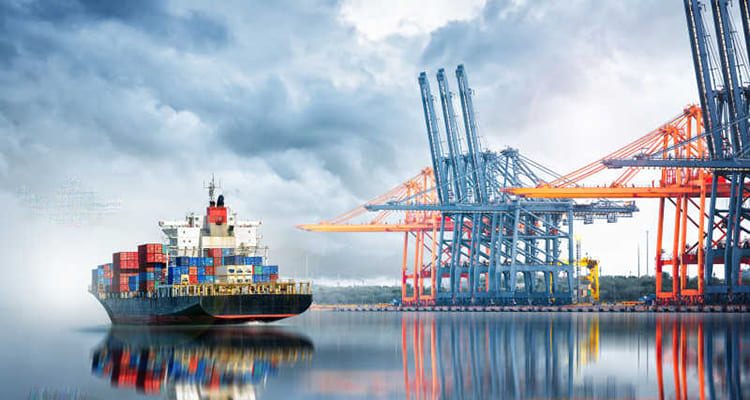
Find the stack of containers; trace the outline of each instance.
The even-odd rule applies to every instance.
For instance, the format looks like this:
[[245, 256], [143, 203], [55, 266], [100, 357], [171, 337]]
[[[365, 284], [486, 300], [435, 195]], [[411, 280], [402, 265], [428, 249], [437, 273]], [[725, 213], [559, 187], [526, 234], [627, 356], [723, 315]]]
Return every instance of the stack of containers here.
[[101, 279], [100, 283], [104, 285], [104, 289], [108, 292], [111, 290], [113, 273], [112, 270], [112, 266], [111, 262], [106, 264], [102, 264], [97, 267]]
[[161, 275], [166, 265], [167, 257], [164, 253], [162, 244], [155, 243], [138, 245], [138, 263], [139, 267], [138, 290], [145, 291], [152, 291], [156, 288], [157, 274]]
[[215, 283], [214, 274], [215, 276], [214, 258], [212, 257], [201, 257], [199, 261], [197, 280], [199, 284], [208, 283]]
[[91, 284], [92, 290], [97, 291], [100, 283], [101, 279], [98, 272], [99, 270], [98, 268], [94, 268], [91, 272]]
[[221, 265], [222, 265], [222, 249], [218, 248], [207, 249], [207, 255], [213, 259], [213, 264], [211, 264], [215, 267]]
[[[137, 282], [139, 270], [138, 265], [138, 252], [119, 252], [117, 253], [113, 253], [112, 272], [112, 291], [117, 293], [126, 292], [137, 289], [138, 288], [132, 289], [130, 283], [133, 281]], [[134, 280], [130, 278], [135, 278]]]
[[198, 284], [197, 279], [199, 259], [198, 257], [189, 257], [189, 273], [188, 280], [190, 284]]
[[222, 283], [251, 283], [276, 282], [278, 279], [278, 266], [274, 265], [262, 266], [262, 257], [258, 256], [249, 257], [243, 256], [223, 256], [222, 265], [215, 267], [216, 281]]
[[228, 255], [223, 257], [222, 265], [216, 268], [216, 281], [222, 283], [243, 283], [247, 281], [252, 273], [245, 265], [243, 256]]
[[269, 265], [263, 267], [265, 273], [269, 275], [269, 281], [272, 282], [276, 282], [278, 279], [278, 265]]
[[169, 267], [168, 273], [168, 277], [167, 282], [172, 285], [184, 283], [189, 283], [189, 277], [190, 257], [180, 256], [175, 258], [175, 265]]

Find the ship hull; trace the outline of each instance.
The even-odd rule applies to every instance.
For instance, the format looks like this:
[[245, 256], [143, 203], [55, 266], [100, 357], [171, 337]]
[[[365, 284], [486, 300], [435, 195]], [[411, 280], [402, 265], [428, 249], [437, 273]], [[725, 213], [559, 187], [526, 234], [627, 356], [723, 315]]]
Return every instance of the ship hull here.
[[271, 322], [300, 314], [309, 308], [312, 301], [312, 294], [245, 294], [239, 295], [204, 296], [183, 296], [152, 298], [143, 297], [127, 298], [97, 298], [107, 312], [113, 324], [120, 325], [206, 325], [235, 324], [253, 321]]

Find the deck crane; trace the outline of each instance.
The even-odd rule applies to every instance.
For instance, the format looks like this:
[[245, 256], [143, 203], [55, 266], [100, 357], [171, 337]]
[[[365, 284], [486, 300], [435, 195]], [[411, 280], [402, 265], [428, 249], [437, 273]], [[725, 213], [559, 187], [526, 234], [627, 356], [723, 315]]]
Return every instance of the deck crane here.
[[[638, 159], [605, 160], [605, 165], [611, 168], [633, 167], [684, 168], [705, 168], [713, 171], [709, 201], [708, 221], [705, 240], [704, 272], [707, 278], [705, 289], [707, 302], [750, 302], [750, 285], [743, 281], [741, 266], [750, 263], [750, 248], [742, 244], [750, 233], [750, 205], [746, 204], [750, 193], [750, 131], [748, 117], [749, 96], [750, 91], [747, 54], [750, 49], [750, 8], [747, 0], [739, 0], [742, 33], [738, 34], [732, 21], [729, 0], [710, 0], [712, 20], [708, 21], [703, 17], [707, 11], [704, 2], [697, 0], [683, 0], [699, 96], [703, 115], [704, 136], [707, 143], [708, 156], [699, 158], [665, 159], [664, 153]], [[730, 192], [725, 205], [721, 204], [720, 185], [725, 182], [730, 185]], [[714, 278], [714, 267], [718, 265], [724, 265], [724, 280]], [[709, 21], [713, 26], [715, 34], [709, 35]], [[744, 48], [740, 44], [739, 35], [744, 39]], [[687, 140], [675, 147], [688, 145]], [[720, 59], [718, 65], [714, 62], [716, 58]]]

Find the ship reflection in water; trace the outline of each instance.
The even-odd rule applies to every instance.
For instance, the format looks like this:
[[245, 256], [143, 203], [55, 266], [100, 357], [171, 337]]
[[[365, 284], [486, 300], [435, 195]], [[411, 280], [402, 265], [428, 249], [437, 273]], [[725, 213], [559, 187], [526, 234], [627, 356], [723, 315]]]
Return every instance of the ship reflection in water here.
[[524, 399], [561, 399], [568, 398], [603, 399], [750, 399], [750, 353], [740, 345], [750, 342], [750, 326], [745, 316], [673, 314], [663, 315], [552, 314], [514, 315], [497, 319], [480, 315], [464, 319], [464, 323], [454, 323], [440, 315], [414, 314], [402, 316], [401, 337], [403, 380], [406, 399], [482, 399], [501, 398]]
[[709, 400], [750, 398], [750, 315], [728, 314], [513, 313], [397, 313], [312, 311], [283, 326], [237, 326], [213, 328], [113, 328], [104, 341], [93, 350], [91, 365], [98, 384], [105, 380], [112, 388], [95, 389], [106, 398], [130, 398], [139, 394], [182, 399], [278, 399], [397, 399], [420, 400], [447, 399], [692, 399]]
[[110, 382], [113, 387], [135, 390], [139, 393], [178, 399], [209, 398], [256, 399], [258, 387], [264, 387], [268, 379], [276, 376], [280, 367], [309, 361], [313, 353], [313, 343], [306, 337], [279, 329], [244, 326], [234, 327], [193, 327], [175, 328], [113, 327], [104, 341], [92, 352], [92, 374]]

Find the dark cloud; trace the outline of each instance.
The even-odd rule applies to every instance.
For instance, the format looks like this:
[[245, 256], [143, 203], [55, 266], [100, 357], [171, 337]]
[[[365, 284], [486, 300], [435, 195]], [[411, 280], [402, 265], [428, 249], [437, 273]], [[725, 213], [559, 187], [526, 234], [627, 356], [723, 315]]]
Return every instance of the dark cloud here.
[[[222, 2], [196, 6], [182, 2], [0, 1], [0, 167], [0, 195], [28, 186], [30, 193], [47, 196], [70, 176], [79, 176], [92, 190], [123, 201], [119, 215], [104, 216], [96, 234], [104, 256], [114, 246], [132, 246], [147, 232], [159, 233], [152, 222], [161, 218], [179, 219], [185, 211], [203, 207], [202, 181], [214, 171], [232, 191], [232, 204], [243, 217], [265, 216], [274, 259], [293, 275], [304, 263], [305, 256], [314, 253], [317, 276], [397, 276], [399, 237], [334, 235], [292, 231], [294, 225], [328, 219], [390, 189], [430, 163], [416, 77], [420, 71], [454, 70], [459, 62], [466, 65], [484, 135], [520, 146], [523, 153], [550, 151], [535, 158], [544, 163], [558, 154], [554, 139], [586, 128], [589, 116], [579, 114], [576, 124], [542, 139], [531, 135], [534, 126], [556, 118], [555, 108], [571, 103], [560, 100], [611, 88], [608, 83], [596, 86], [602, 64], [625, 65], [617, 79], [632, 80], [634, 87], [650, 86], [653, 90], [623, 101], [648, 103], [674, 74], [655, 73], [630, 59], [641, 57], [669, 70], [674, 64], [691, 71], [680, 3], [669, 2], [520, 2], [491, 2], [471, 21], [452, 21], [431, 33], [412, 37], [394, 34], [376, 43], [358, 38], [356, 29], [338, 16], [338, 2]], [[66, 236], [56, 230], [44, 243]], [[652, 103], [655, 114], [673, 115]], [[12, 230], [25, 226], [19, 215]], [[604, 93], [605, 100], [623, 93]], [[76, 237], [85, 241], [87, 231]]]
[[[67, 32], [90, 28], [95, 25], [110, 22], [116, 22], [135, 30], [148, 34], [153, 40], [182, 50], [199, 51], [217, 50], [227, 45], [231, 38], [226, 27], [222, 22], [210, 17], [201, 11], [191, 10], [182, 15], [176, 15], [168, 10], [164, 1], [135, 0], [131, 1], [67, 0], [55, 0], [51, 1], [33, 1], [22, 3], [14, 3], [3, 7], [3, 25], [12, 25], [12, 29], [8, 29], [6, 33], [24, 35], [30, 50], [39, 50], [38, 43], [34, 43], [34, 38], [32, 33], [24, 29], [40, 23], [48, 23], [61, 32]], [[48, 46], [41, 49], [50, 49]]]

